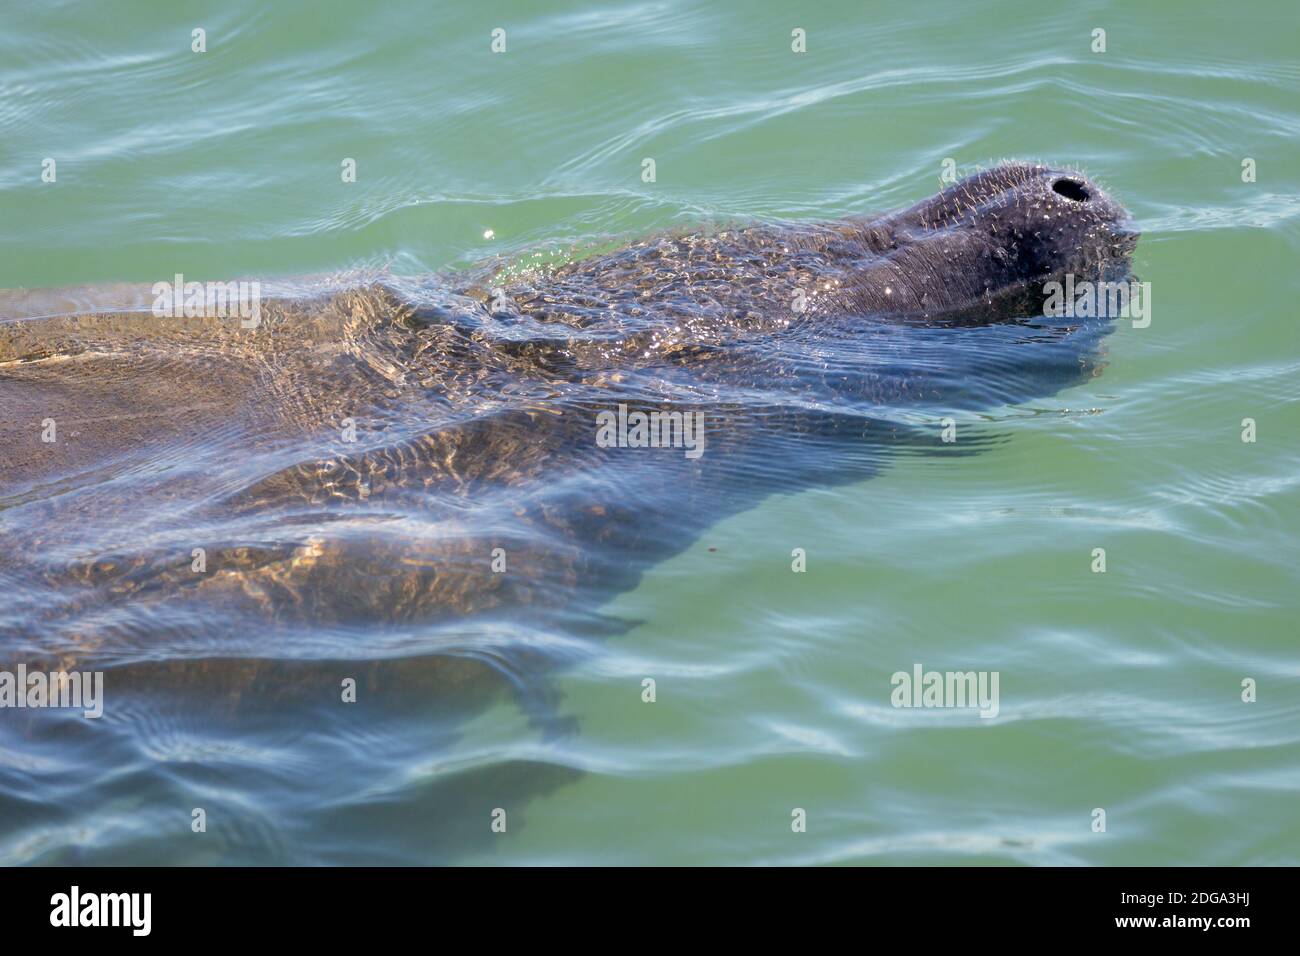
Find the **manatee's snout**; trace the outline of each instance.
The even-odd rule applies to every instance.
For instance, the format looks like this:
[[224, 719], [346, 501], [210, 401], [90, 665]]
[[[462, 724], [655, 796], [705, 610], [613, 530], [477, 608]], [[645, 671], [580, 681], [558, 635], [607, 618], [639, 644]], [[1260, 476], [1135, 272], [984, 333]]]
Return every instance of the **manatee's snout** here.
[[[989, 322], [1034, 307], [1025, 291], [1041, 290], [1047, 283], [1073, 276], [1075, 280], [1123, 280], [1131, 271], [1131, 256], [1139, 235], [1129, 212], [1102, 187], [1081, 172], [1039, 164], [1008, 162], [980, 171], [945, 188], [942, 192], [884, 220], [882, 231], [891, 245], [883, 264], [856, 277], [854, 307], [884, 311], [915, 311], [931, 319]], [[869, 289], [882, 282], [888, 293], [883, 303]]]
[[1100, 186], [1079, 172], [1034, 165], [1029, 168], [1022, 191], [1029, 213], [1025, 225], [1037, 227], [1026, 238], [1026, 249], [1035, 256], [1033, 264], [1042, 275], [1073, 272], [1085, 275], [1126, 271], [1133, 251], [1140, 235], [1129, 212]]
[[1080, 172], [1041, 164], [1007, 162], [971, 175], [899, 215], [898, 222], [913, 238], [941, 237], [945, 252], [984, 251], [1003, 273], [999, 280], [1024, 279], [1094, 268], [1102, 259], [1127, 258], [1139, 238], [1130, 213], [1098, 184]]
[[987, 242], [1002, 271], [993, 284], [1058, 279], [1071, 274], [1077, 279], [1112, 278], [1126, 274], [1139, 235], [1129, 212], [1097, 183], [1079, 171], [1026, 163], [1004, 163], [955, 184], [938, 197], [945, 212], [958, 214], [948, 220]]

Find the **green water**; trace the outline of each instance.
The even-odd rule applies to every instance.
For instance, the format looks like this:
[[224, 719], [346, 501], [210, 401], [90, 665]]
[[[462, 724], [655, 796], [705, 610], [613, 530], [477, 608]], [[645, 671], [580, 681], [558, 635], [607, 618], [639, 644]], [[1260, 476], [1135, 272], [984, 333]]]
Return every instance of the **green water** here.
[[[70, 798], [60, 819], [0, 843], [5, 861], [76, 859], [41, 846], [112, 846], [103, 859], [220, 862], [324, 857], [477, 863], [751, 863], [1300, 864], [1300, 663], [1296, 654], [1300, 553], [1300, 362], [1295, 261], [1300, 248], [1300, 16], [1288, 2], [822, 4], [798, 12], [785, 3], [237, 3], [39, 4], [8, 11], [0, 38], [0, 288], [322, 273], [376, 266], [411, 275], [706, 223], [757, 217], [824, 219], [911, 203], [937, 190], [947, 158], [963, 173], [1006, 156], [1080, 165], [1131, 209], [1143, 233], [1134, 270], [1152, 289], [1151, 326], [1119, 325], [1102, 376], [1049, 399], [959, 417], [958, 433], [999, 438], [979, 455], [902, 459], [869, 482], [778, 497], [719, 523], [602, 610], [636, 624], [554, 678], [573, 733], [549, 738], [507, 694], [475, 714], [448, 745], [406, 760], [400, 773], [355, 784], [400, 797], [401, 812], [295, 827], [293, 795], [226, 766], [202, 785], [243, 795], [202, 845], [187, 830], [190, 794], [117, 783]], [[1000, 673], [1000, 714], [892, 708], [890, 676], [913, 667]], [[478, 773], [472, 821], [509, 807], [509, 831], [447, 853], [438, 821], [447, 811], [427, 781], [452, 773]], [[131, 833], [133, 807], [173, 801], [177, 832]], [[265, 828], [279, 854], [240, 850]], [[337, 774], [319, 765], [320, 789], [338, 792]], [[792, 29], [807, 30], [807, 53], [791, 52]], [[191, 52], [193, 28], [206, 29], [207, 53]], [[793, 548], [807, 550], [807, 572], [791, 572]], [[1242, 159], [1255, 159], [1258, 181], [1242, 182]], [[642, 702], [642, 679], [656, 679], [657, 701]], [[506, 52], [490, 51], [495, 27], [506, 29]], [[56, 160], [56, 182], [41, 182], [43, 159]], [[807, 832], [792, 832], [793, 809], [806, 810]], [[356, 160], [356, 182], [341, 181], [343, 159]], [[1094, 28], [1106, 30], [1106, 52], [1092, 52]], [[656, 181], [642, 181], [642, 159], [655, 159]], [[1245, 678], [1257, 682], [1257, 701], [1242, 702]], [[30, 801], [62, 799], [34, 787]]]

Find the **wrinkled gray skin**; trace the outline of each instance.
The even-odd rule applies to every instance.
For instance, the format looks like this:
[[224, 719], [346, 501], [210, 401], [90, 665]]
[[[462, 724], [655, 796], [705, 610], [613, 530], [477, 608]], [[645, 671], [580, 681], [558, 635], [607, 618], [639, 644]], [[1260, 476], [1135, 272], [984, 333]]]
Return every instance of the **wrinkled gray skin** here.
[[[1126, 276], [1135, 237], [1126, 212], [1086, 176], [1038, 165], [1005, 164], [962, 181], [902, 212], [817, 225], [763, 225], [702, 235], [665, 235], [539, 273], [485, 275], [422, 290], [396, 282], [264, 304], [261, 326], [248, 331], [229, 319], [160, 320], [138, 313], [83, 315], [0, 325], [0, 518], [7, 540], [0, 561], [13, 656], [71, 664], [89, 659], [166, 670], [176, 679], [201, 683], [212, 676], [187, 659], [252, 656], [277, 628], [300, 625], [393, 626], [528, 606], [531, 619], [581, 628], [607, 596], [631, 585], [646, 566], [688, 545], [713, 522], [776, 491], [866, 477], [903, 430], [872, 410], [904, 406], [967, 407], [1050, 394], [1100, 369], [1093, 337], [1050, 328], [988, 340], [1000, 363], [984, 368], [965, 334], [1041, 313], [1043, 283], [1072, 272], [1078, 279]], [[597, 449], [594, 415], [618, 405], [703, 410], [708, 420], [706, 453], [696, 462], [670, 450]], [[268, 667], [244, 659], [223, 676], [247, 684]], [[356, 420], [362, 440], [352, 447], [336, 439], [344, 418]], [[458, 665], [494, 657], [467, 645], [450, 650]], [[62, 437], [56, 445], [40, 443], [41, 421], [57, 419]], [[965, 366], [933, 370], [948, 341]], [[508, 554], [509, 573], [492, 574], [489, 554], [498, 546]], [[878, 342], [898, 361], [863, 360], [865, 344]], [[189, 555], [197, 545], [207, 549], [208, 572], [193, 574]], [[1006, 375], [1011, 356], [1024, 374], [1000, 388], [989, 368]], [[327, 657], [310, 643], [284, 647], [288, 657]], [[393, 516], [418, 517], [419, 531], [407, 531]]]
[[500, 312], [584, 327], [612, 311], [634, 317], [651, 311], [687, 323], [691, 336], [667, 336], [672, 344], [717, 343], [736, 335], [787, 326], [796, 290], [806, 291], [809, 316], [827, 323], [848, 315], [951, 324], [995, 322], [1026, 313], [1025, 304], [1041, 306], [1042, 283], [1072, 273], [1081, 279], [1108, 271], [1122, 277], [1137, 238], [1126, 210], [1079, 173], [1026, 164], [1004, 164], [958, 182], [934, 197], [894, 214], [813, 226], [762, 226], [711, 236], [687, 236], [637, 243], [622, 251], [563, 267], [536, 287], [508, 288], [518, 307]]

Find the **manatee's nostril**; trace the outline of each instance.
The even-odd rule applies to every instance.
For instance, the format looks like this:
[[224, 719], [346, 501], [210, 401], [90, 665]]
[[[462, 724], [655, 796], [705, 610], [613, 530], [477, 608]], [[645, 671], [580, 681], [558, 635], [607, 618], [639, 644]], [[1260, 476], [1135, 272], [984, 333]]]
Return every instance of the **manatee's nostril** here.
[[1055, 181], [1052, 185], [1053, 191], [1069, 199], [1079, 202], [1085, 202], [1091, 197], [1083, 184], [1075, 180], [1062, 178]]

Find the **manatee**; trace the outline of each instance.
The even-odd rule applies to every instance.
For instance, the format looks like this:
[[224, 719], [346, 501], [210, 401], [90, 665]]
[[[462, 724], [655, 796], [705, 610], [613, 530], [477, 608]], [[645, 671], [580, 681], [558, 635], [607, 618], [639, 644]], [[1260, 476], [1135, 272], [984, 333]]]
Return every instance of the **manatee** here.
[[[688, 547], [715, 522], [772, 494], [869, 478], [905, 449], [943, 454], [932, 418], [1048, 396], [1101, 372], [1110, 320], [1044, 317], [1046, 282], [1127, 277], [1137, 236], [1127, 211], [1080, 171], [1008, 162], [969, 177], [904, 210], [822, 223], [764, 222], [691, 233], [669, 232], [544, 268], [492, 262], [466, 273], [411, 279], [381, 276], [271, 297], [254, 329], [225, 317], [158, 318], [145, 308], [85, 311], [0, 322], [0, 526], [6, 657], [69, 666], [125, 666], [142, 681], [219, 682], [289, 694], [285, 661], [335, 682], [339, 660], [416, 660], [458, 681], [491, 670], [520, 685], [533, 662], [579, 654], [582, 638], [618, 629], [600, 608], [654, 563]], [[655, 413], [671, 439], [679, 421], [702, 421], [703, 448], [604, 446], [597, 425]], [[417, 666], [386, 668], [420, 686]], [[58, 440], [40, 440], [52, 420]]]

